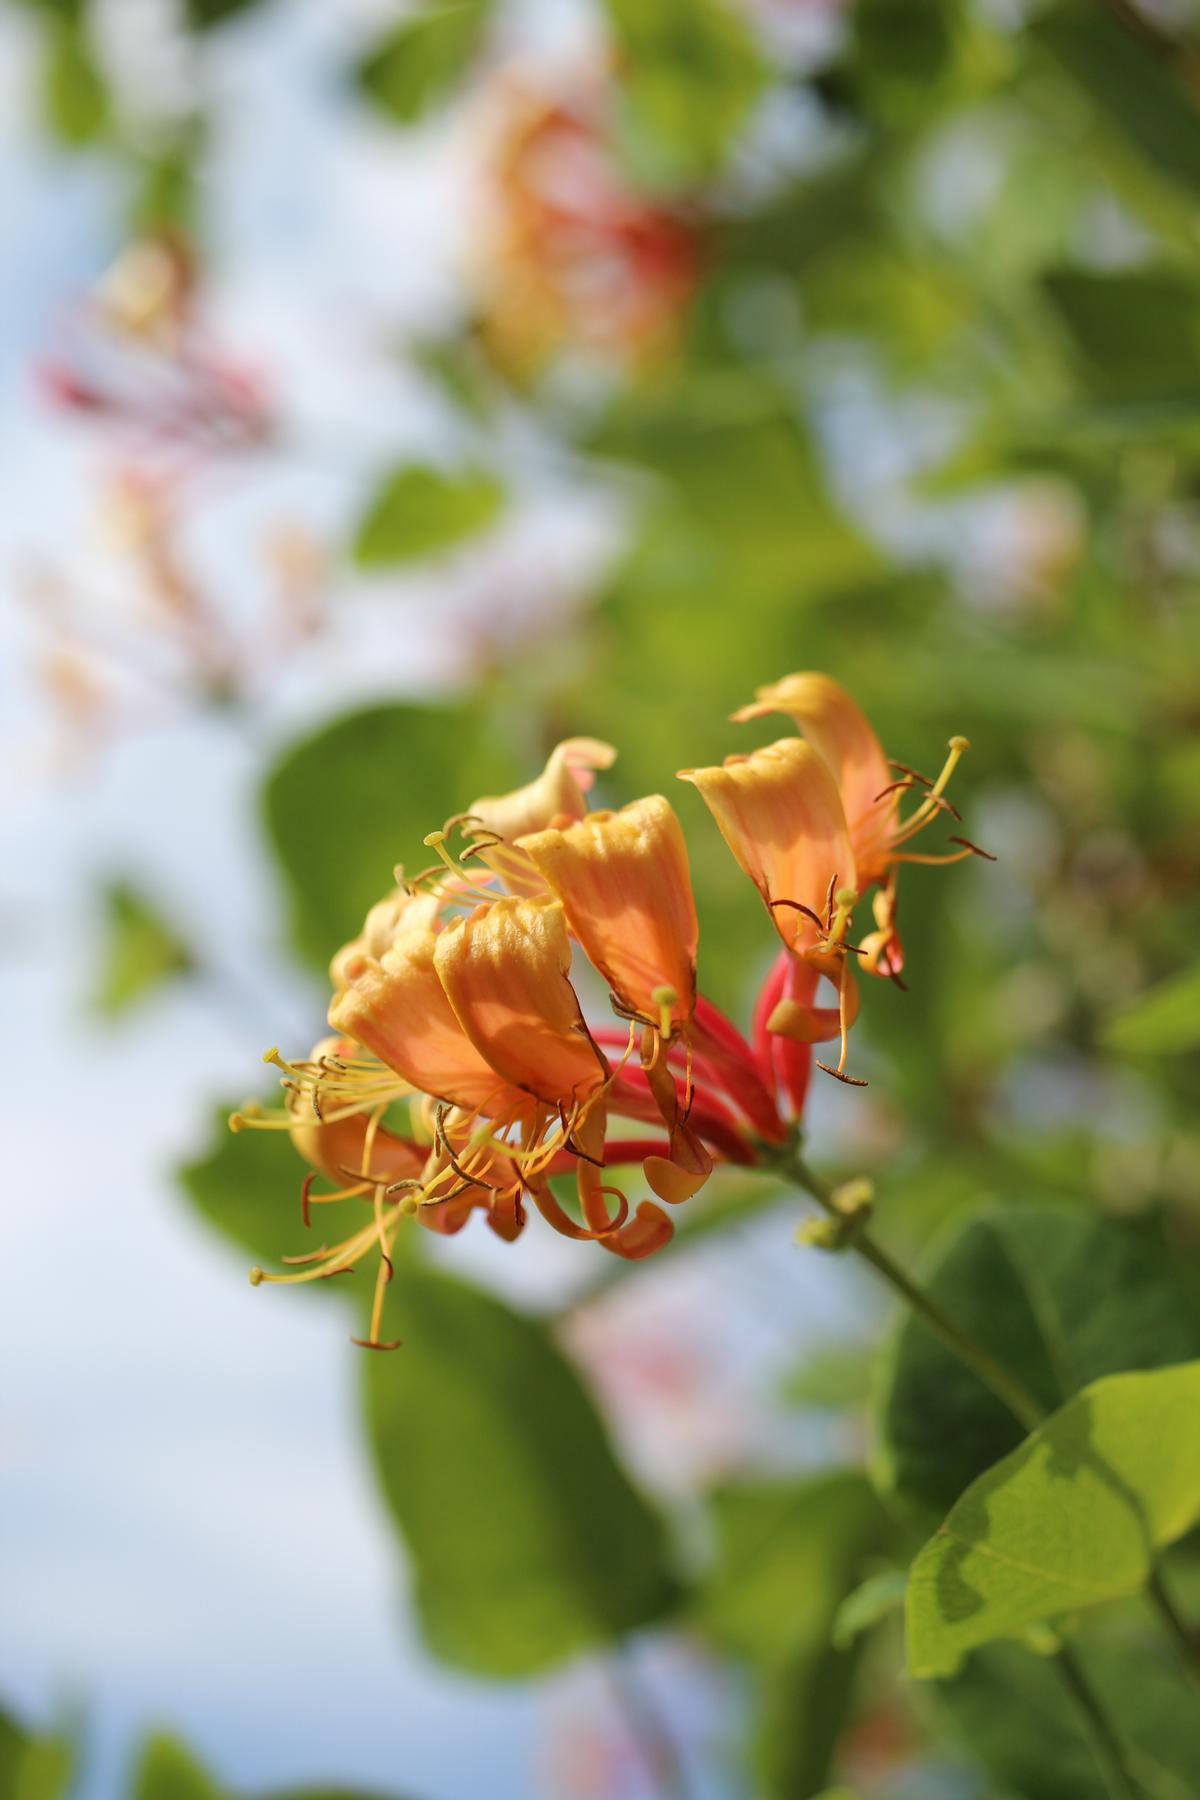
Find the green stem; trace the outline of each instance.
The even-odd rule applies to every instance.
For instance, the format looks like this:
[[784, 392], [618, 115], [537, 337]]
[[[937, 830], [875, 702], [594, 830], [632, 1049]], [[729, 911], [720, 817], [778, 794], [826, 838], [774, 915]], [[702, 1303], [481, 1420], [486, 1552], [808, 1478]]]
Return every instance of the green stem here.
[[[1029, 1431], [1035, 1429], [1045, 1417], [1044, 1410], [1023, 1385], [997, 1358], [957, 1323], [901, 1267], [864, 1228], [854, 1231], [852, 1246], [907, 1303]], [[810, 1170], [795, 1151], [783, 1166], [834, 1218], [844, 1219], [835, 1202], [833, 1186]]]
[[1161, 1570], [1154, 1566], [1147, 1583], [1147, 1598], [1193, 1673], [1200, 1673], [1200, 1637], [1189, 1628], [1177, 1610], [1174, 1601], [1166, 1587]]
[[[1045, 1411], [1013, 1373], [952, 1318], [863, 1228], [855, 1229], [849, 1241], [857, 1251], [1006, 1407], [1028, 1432], [1036, 1429], [1045, 1419]], [[1200, 1676], [1200, 1636], [1192, 1632], [1176, 1610], [1158, 1569], [1152, 1567], [1146, 1589], [1148, 1600], [1192, 1672]], [[798, 1182], [836, 1221], [851, 1222], [837, 1204], [834, 1187], [808, 1168], [795, 1147], [780, 1155], [775, 1166]]]
[[1063, 1643], [1053, 1659], [1074, 1701], [1082, 1720], [1094, 1757], [1114, 1800], [1144, 1800], [1143, 1793], [1128, 1769], [1125, 1753], [1102, 1705], [1072, 1648]]

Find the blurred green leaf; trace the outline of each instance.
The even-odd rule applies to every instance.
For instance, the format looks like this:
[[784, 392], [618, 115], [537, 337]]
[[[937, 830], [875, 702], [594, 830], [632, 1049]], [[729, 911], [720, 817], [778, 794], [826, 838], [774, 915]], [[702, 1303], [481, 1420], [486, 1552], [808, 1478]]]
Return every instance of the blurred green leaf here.
[[1183, 1535], [1200, 1517], [1200, 1361], [1156, 1371], [1113, 1375], [1091, 1384], [968, 1488], [911, 1567], [906, 1600], [906, 1630], [909, 1672], [919, 1678], [953, 1673], [966, 1651], [999, 1638], [1018, 1637], [1026, 1627], [1140, 1591], [1151, 1572], [1154, 1553]]
[[497, 478], [482, 470], [469, 468], [451, 475], [426, 465], [412, 464], [393, 470], [384, 478], [369, 501], [358, 528], [353, 555], [362, 568], [379, 568], [441, 554], [483, 531], [496, 520], [504, 504], [504, 488]]
[[[1200, 1331], [1164, 1255], [1128, 1228], [1065, 1208], [1022, 1205], [986, 1210], [963, 1221], [935, 1251], [923, 1285], [951, 1317], [967, 1324], [973, 1337], [1008, 1367], [1048, 1412], [1101, 1375], [1183, 1361], [1200, 1352]], [[904, 1318], [883, 1362], [876, 1411], [878, 1476], [884, 1488], [943, 1513], [974, 1478], [1017, 1445], [1025, 1435], [1018, 1421], [913, 1313]]]
[[262, 0], [184, 0], [185, 15], [189, 28], [195, 31], [205, 31], [221, 25], [227, 21], [258, 6]]
[[787, 1374], [782, 1385], [783, 1395], [788, 1401], [799, 1405], [835, 1411], [846, 1411], [865, 1405], [870, 1395], [871, 1373], [875, 1355], [874, 1347], [858, 1343], [834, 1344], [809, 1350], [801, 1362]]
[[718, 171], [731, 142], [761, 92], [768, 71], [743, 18], [722, 0], [603, 0], [618, 50], [624, 105], [621, 120], [621, 140], [634, 172], [653, 186], [672, 186], [703, 178]]
[[927, 0], [915, 9], [907, 0], [858, 0], [851, 14], [850, 62], [857, 82], [865, 91], [873, 108], [881, 111], [884, 117], [928, 117], [931, 111], [931, 94], [951, 69], [963, 21], [961, 0]]
[[106, 85], [88, 39], [86, 19], [67, 12], [52, 16], [45, 41], [41, 92], [43, 116], [48, 127], [61, 143], [75, 149], [94, 142], [101, 136], [108, 119], [109, 103]]
[[118, 1018], [171, 978], [189, 972], [194, 966], [191, 951], [168, 920], [137, 888], [127, 881], [113, 881], [104, 890], [105, 940], [100, 956], [100, 978], [92, 999], [96, 1009], [108, 1018]]
[[388, 890], [397, 861], [415, 872], [431, 859], [422, 838], [482, 793], [501, 792], [528, 777], [520, 772], [480, 705], [430, 707], [379, 706], [346, 715], [285, 750], [267, 777], [263, 798], [268, 834], [286, 880], [295, 942], [303, 953], [321, 963], [358, 931], [368, 907]]
[[863, 1572], [864, 1563], [886, 1546], [891, 1528], [865, 1477], [851, 1471], [801, 1479], [735, 1485], [713, 1493], [710, 1504], [717, 1537], [717, 1558], [700, 1597], [700, 1617], [719, 1648], [749, 1661], [754, 1669], [758, 1698], [754, 1753], [761, 1793], [775, 1800], [813, 1792], [828, 1776], [830, 1761], [845, 1720], [855, 1666], [855, 1651], [831, 1646], [832, 1625], [841, 1602]]
[[1138, 1055], [1174, 1055], [1200, 1047], [1200, 966], [1181, 973], [1149, 990], [1110, 1021], [1104, 1032], [1104, 1041], [1107, 1047], [1119, 1053]]
[[189, 1750], [176, 1739], [165, 1734], [155, 1734], [148, 1738], [141, 1749], [133, 1779], [131, 1800], [232, 1800], [229, 1790], [215, 1784]]
[[[935, 1709], [1007, 1793], [1020, 1794], [1023, 1800], [1111, 1800], [1109, 1788], [1097, 1770], [1093, 1745], [1054, 1661], [1014, 1644], [999, 1643], [974, 1652], [953, 1677], [930, 1685]], [[1188, 1800], [1200, 1790], [1200, 1733], [1197, 1729], [1194, 1688], [1177, 1658], [1157, 1643], [1077, 1643], [1074, 1648], [1087, 1680], [1110, 1718], [1119, 1721], [1131, 1768], [1147, 1800]]]
[[460, 1668], [492, 1677], [527, 1675], [551, 1668], [586, 1646], [602, 1645], [663, 1617], [678, 1601], [664, 1527], [618, 1464], [590, 1397], [541, 1324], [488, 1294], [415, 1264], [403, 1272], [393, 1303], [405, 1340], [401, 1351], [371, 1358], [366, 1370], [368, 1430], [380, 1478], [412, 1560], [417, 1609], [433, 1652]]
[[1200, 398], [1200, 282], [1184, 271], [1163, 267], [1100, 274], [1066, 269], [1046, 274], [1043, 289], [1073, 340], [1082, 373], [1093, 392], [1109, 399], [1125, 401], [1166, 401], [1194, 409]]
[[847, 1596], [838, 1609], [833, 1622], [831, 1637], [835, 1648], [845, 1649], [858, 1637], [871, 1629], [903, 1604], [908, 1579], [907, 1572], [901, 1569], [887, 1569], [870, 1576]]
[[412, 15], [397, 23], [368, 51], [355, 72], [359, 88], [380, 109], [398, 123], [409, 125], [434, 105], [447, 99], [466, 77], [480, 49], [486, 25], [492, 10], [492, 0], [428, 0]]
[[55, 1735], [38, 1736], [29, 1731], [7, 1712], [0, 1710], [0, 1793], [8, 1800], [58, 1800], [66, 1794], [72, 1775], [73, 1756], [67, 1741]]
[[[1028, 28], [1033, 41], [1043, 47], [1099, 108], [1107, 124], [1124, 133], [1129, 142], [1161, 172], [1196, 193], [1200, 193], [1200, 117], [1181, 71], [1169, 59], [1175, 47], [1164, 37], [1156, 50], [1139, 34], [1135, 17], [1125, 24], [1110, 11], [1079, 0], [1069, 0], [1034, 17]], [[1152, 34], [1154, 26], [1146, 19], [1143, 29]]]

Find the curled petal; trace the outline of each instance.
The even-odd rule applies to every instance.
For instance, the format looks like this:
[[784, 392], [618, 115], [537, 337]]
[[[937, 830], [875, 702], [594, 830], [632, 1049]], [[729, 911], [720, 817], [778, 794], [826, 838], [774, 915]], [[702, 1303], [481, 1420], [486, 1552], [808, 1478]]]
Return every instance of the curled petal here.
[[594, 812], [565, 829], [549, 829], [520, 839], [520, 847], [564, 905], [569, 928], [626, 1011], [659, 1026], [667, 1016], [672, 1028], [689, 1020], [695, 1003], [695, 964], [698, 929], [685, 842], [679, 822], [667, 799], [656, 795], [641, 799], [619, 810]]
[[454, 921], [438, 936], [435, 957], [437, 974], [453, 1012], [476, 1050], [505, 1082], [553, 1108], [574, 1106], [607, 1079], [608, 1064], [590, 1037], [569, 978], [570, 945], [561, 903], [546, 897], [528, 899], [508, 895], [476, 908], [470, 916]]
[[735, 722], [775, 713], [787, 714], [828, 766], [838, 786], [854, 847], [862, 865], [861, 876], [864, 883], [876, 877], [869, 865], [883, 848], [896, 797], [878, 798], [894, 783], [891, 768], [873, 728], [854, 700], [839, 683], [821, 672], [794, 673], [757, 690], [756, 701], [733, 714]]
[[847, 1031], [856, 1020], [860, 1002], [859, 988], [851, 978], [845, 985], [845, 1020], [839, 1007], [818, 1007], [809, 1000], [786, 997], [779, 1000], [768, 1017], [766, 1027], [768, 1033], [805, 1045], [830, 1041], [840, 1036], [844, 1027]]
[[604, 742], [588, 738], [574, 738], [561, 742], [552, 752], [541, 775], [523, 787], [505, 795], [481, 797], [473, 802], [468, 813], [470, 825], [479, 841], [479, 856], [502, 876], [510, 892], [529, 896], [544, 891], [544, 882], [527, 857], [514, 847], [519, 837], [542, 830], [559, 821], [568, 822], [582, 818], [587, 810], [586, 795], [594, 783], [595, 771], [610, 768], [616, 757], [616, 749]]
[[816, 942], [831, 887], [854, 887], [856, 868], [839, 793], [827, 765], [812, 747], [800, 739], [787, 738], [744, 756], [727, 758], [722, 766], [679, 771], [681, 778], [697, 786], [737, 861], [758, 887], [784, 943], [793, 950]]
[[346, 961], [342, 971], [345, 984], [335, 995], [328, 1014], [331, 1025], [367, 1048], [419, 1090], [466, 1109], [493, 1113], [503, 1102], [507, 1091], [502, 1079], [466, 1035], [443, 988], [435, 966], [435, 951], [442, 935], [428, 929], [405, 933], [379, 961], [364, 954]]
[[346, 984], [348, 966], [364, 956], [378, 960], [407, 932], [433, 930], [440, 902], [433, 895], [410, 892], [398, 886], [368, 910], [361, 933], [341, 948], [330, 963], [331, 982], [336, 991]]

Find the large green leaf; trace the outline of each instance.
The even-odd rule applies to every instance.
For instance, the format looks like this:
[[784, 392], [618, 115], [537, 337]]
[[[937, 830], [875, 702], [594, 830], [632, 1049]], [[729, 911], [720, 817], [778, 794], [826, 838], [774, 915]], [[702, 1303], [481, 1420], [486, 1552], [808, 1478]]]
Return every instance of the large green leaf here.
[[[1027, 1800], [1112, 1800], [1109, 1788], [1098, 1772], [1093, 1745], [1055, 1661], [1014, 1644], [999, 1643], [974, 1652], [954, 1676], [931, 1685], [934, 1707], [1003, 1789]], [[1109, 1718], [1118, 1723], [1129, 1766], [1147, 1800], [1191, 1800], [1200, 1790], [1200, 1735], [1194, 1689], [1187, 1674], [1169, 1648], [1149, 1642], [1116, 1641], [1074, 1646], [1087, 1681]]]
[[[923, 1284], [944, 1309], [1011, 1370], [1045, 1409], [1050, 1412], [1092, 1380], [1121, 1369], [1153, 1368], [1200, 1354], [1200, 1331], [1163, 1255], [1129, 1229], [1067, 1208], [1022, 1206], [988, 1209], [955, 1226], [933, 1259]], [[888, 1349], [877, 1399], [878, 1474], [885, 1488], [943, 1513], [971, 1481], [1022, 1440], [1023, 1429], [1004, 1406], [914, 1314], [908, 1314]]]
[[357, 931], [368, 907], [388, 889], [397, 861], [414, 871], [431, 859], [421, 840], [480, 793], [502, 791], [522, 778], [480, 707], [387, 705], [348, 714], [285, 750], [268, 776], [263, 798], [269, 835], [288, 885], [294, 937], [302, 951], [320, 962]]
[[118, 1017], [174, 976], [187, 972], [194, 966], [191, 952], [168, 918], [130, 882], [113, 881], [102, 895], [105, 914], [106, 940], [101, 952], [99, 979], [93, 996], [96, 1009], [110, 1018]]
[[69, 1745], [59, 1736], [36, 1736], [5, 1711], [0, 1711], [0, 1793], [8, 1800], [59, 1800], [67, 1791], [71, 1778], [73, 1758]]
[[483, 469], [469, 468], [450, 473], [422, 464], [408, 464], [387, 473], [368, 502], [357, 531], [353, 553], [361, 566], [371, 568], [386, 567], [444, 553], [492, 524], [504, 505], [504, 487], [498, 479]]
[[366, 1370], [368, 1428], [381, 1482], [413, 1561], [416, 1606], [432, 1649], [445, 1660], [479, 1674], [501, 1677], [530, 1674], [554, 1666], [583, 1647], [605, 1643], [664, 1616], [679, 1594], [669, 1567], [665, 1528], [620, 1468], [591, 1399], [540, 1323], [518, 1313], [493, 1296], [414, 1264], [399, 1277], [391, 1306], [405, 1342], [398, 1352], [372, 1358]]
[[1109, 1048], [1122, 1053], [1140, 1055], [1172, 1055], [1200, 1048], [1200, 968], [1200, 964], [1153, 987], [1112, 1019], [1105, 1030], [1104, 1040]]
[[1116, 15], [1082, 0], [1073, 0], [1047, 9], [1030, 26], [1031, 35], [1092, 100], [1109, 126], [1115, 126], [1145, 158], [1165, 175], [1200, 195], [1200, 122], [1193, 97], [1167, 59], [1139, 38], [1133, 21], [1124, 25]]
[[827, 1778], [832, 1754], [845, 1721], [856, 1660], [854, 1648], [836, 1649], [829, 1642], [838, 1607], [863, 1572], [864, 1563], [884, 1547], [890, 1534], [886, 1518], [866, 1479], [854, 1471], [734, 1486], [717, 1491], [710, 1499], [718, 1545], [717, 1558], [701, 1596], [701, 1619], [719, 1647], [752, 1663], [756, 1690], [755, 1757], [762, 1793], [774, 1800], [813, 1792]]
[[1167, 402], [1192, 408], [1200, 398], [1200, 284], [1191, 273], [1164, 266], [1103, 274], [1067, 269], [1047, 273], [1042, 285], [1072, 339], [1080, 368], [1090, 389], [1104, 399], [1129, 402]]
[[605, 6], [621, 56], [620, 72], [625, 101], [621, 135], [635, 171], [654, 184], [673, 185], [708, 176], [720, 167], [731, 141], [762, 89], [767, 70], [742, 17], [724, 0], [605, 0]]
[[430, 0], [399, 22], [374, 44], [358, 65], [356, 77], [359, 88], [381, 111], [400, 124], [411, 124], [435, 104], [447, 99], [464, 80], [480, 48], [493, 0]]
[[912, 1566], [905, 1602], [909, 1673], [924, 1678], [952, 1673], [967, 1650], [1115, 1598], [1134, 1594], [1146, 1583], [1156, 1551], [1182, 1536], [1200, 1517], [1200, 1361], [1154, 1371], [1113, 1375], [1091, 1384], [968, 1488]]

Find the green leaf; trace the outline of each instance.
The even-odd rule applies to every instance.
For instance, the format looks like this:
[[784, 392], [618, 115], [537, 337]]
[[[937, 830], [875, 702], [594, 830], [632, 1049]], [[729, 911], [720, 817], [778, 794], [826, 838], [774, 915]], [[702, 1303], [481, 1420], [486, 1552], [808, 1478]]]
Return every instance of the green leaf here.
[[1074, 343], [1079, 367], [1090, 389], [1099, 396], [1116, 401], [1136, 402], [1161, 401], [1193, 406], [1200, 397], [1200, 283], [1186, 273], [1167, 266], [1102, 274], [1073, 270], [1056, 270], [1043, 277], [1043, 289]]
[[635, 1490], [617, 1462], [593, 1402], [540, 1323], [509, 1309], [500, 1299], [414, 1263], [398, 1282], [393, 1304], [405, 1341], [401, 1351], [371, 1358], [366, 1373], [368, 1429], [382, 1485], [412, 1559], [417, 1610], [433, 1652], [460, 1668], [492, 1677], [528, 1675], [552, 1667], [586, 1646], [604, 1644], [662, 1617], [677, 1601], [663, 1523]]
[[348, 714], [285, 750], [268, 777], [262, 797], [269, 837], [288, 885], [294, 937], [302, 952], [320, 962], [357, 932], [369, 906], [388, 890], [397, 861], [416, 871], [431, 859], [422, 838], [482, 792], [500, 792], [523, 779], [480, 707], [388, 705]]
[[140, 1753], [133, 1780], [130, 1800], [233, 1800], [228, 1790], [215, 1784], [189, 1750], [174, 1738], [164, 1734], [155, 1734], [147, 1739]]
[[374, 45], [358, 65], [355, 76], [360, 90], [389, 117], [405, 126], [415, 121], [434, 105], [447, 99], [465, 78], [480, 49], [492, 7], [491, 0], [434, 0], [392, 28]]
[[[933, 1298], [1016, 1375], [1037, 1401], [1050, 1412], [1092, 1380], [1120, 1369], [1153, 1368], [1200, 1354], [1200, 1331], [1165, 1257], [1130, 1229], [1066, 1208], [1022, 1205], [983, 1210], [955, 1226], [936, 1252], [923, 1284]], [[888, 1350], [876, 1407], [878, 1477], [885, 1488], [942, 1514], [975, 1477], [1020, 1442], [1024, 1431], [1010, 1413], [924, 1324], [911, 1313], [903, 1321]]]
[[700, 1617], [719, 1648], [748, 1660], [756, 1671], [757, 1708], [754, 1754], [763, 1795], [779, 1798], [812, 1792], [827, 1778], [831, 1757], [845, 1719], [856, 1663], [855, 1652], [831, 1647], [832, 1624], [843, 1599], [863, 1572], [863, 1564], [886, 1546], [889, 1523], [866, 1478], [855, 1472], [839, 1472], [810, 1479], [743, 1484], [719, 1490], [710, 1498], [718, 1545], [716, 1562], [700, 1598]]
[[1109, 1049], [1122, 1053], [1137, 1055], [1175, 1055], [1200, 1047], [1200, 964], [1155, 986], [1109, 1022], [1104, 1032], [1104, 1042]]
[[126, 881], [113, 881], [104, 891], [105, 940], [100, 957], [100, 978], [92, 1000], [97, 1011], [110, 1018], [119, 1017], [172, 977], [189, 972], [194, 966], [192, 953], [170, 923], [138, 889]]
[[8, 1800], [59, 1800], [66, 1792], [71, 1781], [73, 1759], [70, 1747], [64, 1739], [53, 1735], [35, 1736], [6, 1712], [0, 1710], [0, 1793]]
[[90, 44], [84, 19], [62, 14], [51, 18], [45, 43], [42, 76], [42, 109], [46, 124], [61, 143], [74, 149], [95, 142], [102, 134], [108, 118], [108, 91]]
[[[1111, 1800], [1109, 1790], [1097, 1771], [1093, 1746], [1054, 1661], [1013, 1644], [998, 1644], [976, 1651], [953, 1677], [930, 1686], [934, 1708], [1003, 1789], [1027, 1800]], [[1148, 1800], [1189, 1800], [1200, 1791], [1200, 1733], [1196, 1726], [1195, 1690], [1179, 1660], [1158, 1643], [1077, 1642], [1074, 1648], [1088, 1682], [1109, 1717], [1118, 1722], [1132, 1772]]]
[[911, 1567], [905, 1606], [909, 1671], [918, 1678], [952, 1673], [969, 1648], [1020, 1634], [1026, 1627], [1140, 1591], [1150, 1573], [1154, 1553], [1184, 1534], [1200, 1517], [1200, 1361], [1148, 1372], [1113, 1375], [1093, 1383], [1053, 1415], [1017, 1449], [971, 1485]]
[[194, 31], [204, 31], [217, 27], [260, 4], [262, 0], [185, 0], [185, 15], [189, 28]]
[[1200, 130], [1194, 101], [1165, 56], [1157, 53], [1129, 25], [1086, 2], [1053, 7], [1031, 22], [1029, 33], [1088, 96], [1109, 125], [1114, 125], [1157, 170], [1195, 193], [1200, 193]]
[[441, 554], [483, 531], [494, 522], [504, 504], [504, 486], [487, 471], [467, 468], [452, 475], [418, 463], [393, 469], [379, 484], [358, 526], [353, 555], [362, 568], [380, 568]]
[[618, 50], [624, 103], [621, 125], [622, 142], [636, 174], [655, 186], [673, 186], [708, 176], [719, 170], [733, 137], [745, 121], [765, 82], [766, 68], [744, 20], [722, 0], [604, 0]]
[[834, 1343], [811, 1350], [797, 1366], [787, 1374], [782, 1385], [783, 1398], [797, 1405], [834, 1411], [849, 1411], [865, 1405], [870, 1397], [874, 1347], [848, 1342], [840, 1344]]
[[907, 1586], [907, 1571], [890, 1568], [872, 1575], [849, 1594], [839, 1607], [832, 1626], [832, 1642], [837, 1649], [845, 1649], [858, 1637], [902, 1606]]

